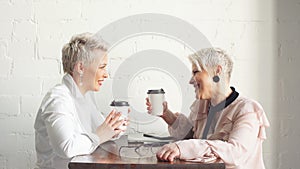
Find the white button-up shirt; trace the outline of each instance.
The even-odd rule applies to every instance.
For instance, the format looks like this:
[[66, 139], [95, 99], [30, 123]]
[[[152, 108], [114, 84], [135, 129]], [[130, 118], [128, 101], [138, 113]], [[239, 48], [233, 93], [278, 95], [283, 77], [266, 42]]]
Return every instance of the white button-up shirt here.
[[100, 144], [99, 137], [93, 133], [98, 126], [104, 121], [104, 117], [97, 110], [88, 93], [84, 97], [80, 92], [72, 77], [67, 73], [63, 78], [62, 83], [57, 85], [48, 92], [44, 98], [38, 111], [34, 125], [35, 131], [35, 141], [37, 157], [37, 168], [44, 169], [68, 169], [68, 163], [73, 156], [92, 153], [98, 146]]

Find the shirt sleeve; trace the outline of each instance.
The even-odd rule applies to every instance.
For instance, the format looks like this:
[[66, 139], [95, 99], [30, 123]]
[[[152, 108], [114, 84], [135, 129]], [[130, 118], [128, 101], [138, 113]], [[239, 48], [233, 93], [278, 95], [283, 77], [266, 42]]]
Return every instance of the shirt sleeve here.
[[180, 158], [182, 159], [203, 162], [211, 162], [219, 158], [223, 160], [227, 166], [237, 166], [244, 162], [251, 154], [255, 147], [261, 140], [259, 140], [258, 135], [261, 125], [256, 112], [250, 112], [246, 113], [242, 113], [238, 116], [234, 122], [232, 131], [229, 136], [229, 141], [213, 140], [209, 140], [195, 139], [187, 140], [176, 142], [180, 150], [181, 154]]
[[207, 108], [208, 102], [207, 100], [202, 100], [196, 99], [190, 107], [191, 112], [190, 113], [188, 117], [187, 117], [183, 114], [178, 114], [177, 118], [174, 123], [170, 126], [168, 127], [170, 135], [175, 138], [179, 140], [181, 139], [185, 139], [192, 138], [194, 134], [194, 125], [199, 115], [197, 114], [201, 114], [201, 115], [207, 112]]
[[[74, 114], [72, 112], [72, 106], [62, 102], [56, 102], [55, 104], [51, 104], [51, 106], [48, 106], [48, 110], [44, 111], [43, 117], [50, 142], [55, 152], [60, 156], [65, 158], [69, 158], [73, 157], [77, 155], [88, 154], [92, 153], [98, 146], [100, 144], [99, 137], [92, 133], [88, 133], [82, 130], [78, 121]], [[53, 110], [61, 110], [59, 112]]]
[[169, 132], [171, 136], [179, 140], [182, 139], [186, 138], [186, 137], [192, 130], [193, 126], [191, 120], [184, 115], [183, 114], [179, 114], [176, 119], [174, 123], [168, 127]]

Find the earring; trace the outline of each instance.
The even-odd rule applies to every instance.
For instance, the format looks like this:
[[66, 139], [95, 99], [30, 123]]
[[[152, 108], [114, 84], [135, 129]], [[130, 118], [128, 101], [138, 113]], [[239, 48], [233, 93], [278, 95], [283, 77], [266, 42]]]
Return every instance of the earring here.
[[219, 76], [215, 75], [213, 78], [213, 81], [216, 83], [218, 83], [220, 80]]
[[83, 76], [83, 72], [81, 71], [79, 72], [80, 80], [79, 85], [82, 86], [83, 84], [82, 78]]

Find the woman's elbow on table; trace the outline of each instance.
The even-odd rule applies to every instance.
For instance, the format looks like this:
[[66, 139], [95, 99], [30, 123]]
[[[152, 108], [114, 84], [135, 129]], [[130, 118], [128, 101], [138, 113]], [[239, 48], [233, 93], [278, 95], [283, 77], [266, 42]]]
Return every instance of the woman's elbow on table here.
[[54, 152], [59, 156], [63, 158], [71, 158], [79, 154], [75, 153], [75, 151], [73, 147], [73, 143], [70, 142], [72, 141], [67, 141], [66, 143], [62, 144], [61, 145], [54, 148]]
[[93, 152], [94, 151], [90, 148], [88, 148], [79, 143], [75, 143], [73, 140], [69, 140], [62, 143], [54, 148], [56, 154], [57, 153], [60, 157], [65, 158], [71, 158], [75, 156], [80, 155], [89, 154]]

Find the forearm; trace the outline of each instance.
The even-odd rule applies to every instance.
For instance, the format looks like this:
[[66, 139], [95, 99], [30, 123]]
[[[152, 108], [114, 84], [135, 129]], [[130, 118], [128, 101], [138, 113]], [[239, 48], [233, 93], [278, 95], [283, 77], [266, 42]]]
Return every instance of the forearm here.
[[169, 125], [168, 129], [171, 136], [179, 140], [184, 139], [188, 137], [189, 138], [193, 138], [190, 136], [194, 135], [191, 133], [193, 132], [192, 130], [193, 126], [191, 122], [187, 117], [182, 114], [179, 114], [175, 121], [174, 121], [172, 125]]
[[64, 157], [71, 158], [78, 155], [90, 154], [91, 153], [99, 146], [100, 142], [98, 141], [99, 139], [95, 137], [94, 138], [89, 135], [91, 134], [76, 134], [76, 136], [74, 136], [68, 140], [57, 145], [54, 145], [55, 152], [57, 152], [60, 156]]
[[185, 135], [184, 139], [192, 139], [194, 135], [194, 133], [193, 129], [190, 129], [190, 130], [186, 136]]
[[205, 161], [209, 161], [213, 159], [220, 158], [225, 162], [227, 166], [237, 166], [243, 163], [247, 160], [254, 150], [257, 145], [261, 143], [258, 137], [259, 125], [258, 121], [255, 116], [255, 113], [248, 113], [239, 117], [239, 119], [235, 121], [235, 124], [232, 130], [229, 134], [229, 138], [228, 141], [214, 140], [193, 139], [176, 142], [180, 150], [181, 154], [180, 158], [187, 160], [192, 160], [196, 159], [201, 162]]
[[168, 109], [165, 111], [164, 111], [162, 116], [161, 117], [170, 127], [176, 120], [178, 115], [175, 114]]
[[70, 158], [74, 156], [84, 154], [88, 154], [92, 152], [96, 149], [99, 144], [99, 137], [92, 133], [87, 133], [81, 132], [75, 129], [77, 124], [75, 124], [75, 123], [71, 116], [60, 114], [53, 116], [53, 118], [50, 118], [45, 121], [46, 126], [48, 135], [49, 136], [49, 140], [55, 152], [61, 156], [66, 158]]

